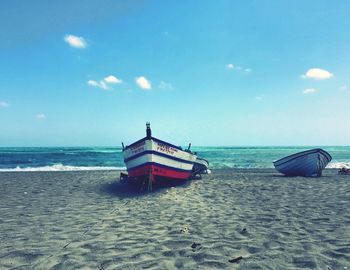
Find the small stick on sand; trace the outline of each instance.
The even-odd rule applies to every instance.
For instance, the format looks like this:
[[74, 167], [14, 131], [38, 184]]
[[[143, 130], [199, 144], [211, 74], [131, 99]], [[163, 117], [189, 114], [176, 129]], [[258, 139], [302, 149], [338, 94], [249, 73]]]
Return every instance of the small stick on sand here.
[[72, 241], [68, 243], [61, 249], [64, 249], [69, 246], [72, 242]]
[[244, 258], [241, 256], [228, 260], [230, 263], [234, 263], [238, 262], [242, 259]]

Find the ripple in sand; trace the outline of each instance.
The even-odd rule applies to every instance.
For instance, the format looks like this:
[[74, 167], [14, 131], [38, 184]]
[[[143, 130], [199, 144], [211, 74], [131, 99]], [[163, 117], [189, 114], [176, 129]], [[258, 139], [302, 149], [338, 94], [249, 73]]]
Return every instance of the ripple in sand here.
[[292, 261], [295, 266], [297, 267], [309, 269], [313, 269], [317, 268], [317, 264], [314, 258], [313, 257], [303, 256], [299, 256], [297, 257], [293, 257]]

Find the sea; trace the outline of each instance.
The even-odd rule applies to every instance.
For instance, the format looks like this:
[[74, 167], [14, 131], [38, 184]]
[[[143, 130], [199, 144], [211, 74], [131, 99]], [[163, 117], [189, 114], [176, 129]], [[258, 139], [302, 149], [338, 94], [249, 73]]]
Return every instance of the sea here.
[[[121, 147], [0, 147], [0, 171], [74, 171], [97, 170], [122, 170], [126, 168], [123, 160]], [[294, 153], [305, 150], [315, 148], [322, 148], [331, 154], [333, 159], [326, 168], [340, 168], [345, 167], [350, 168], [350, 146], [337, 146], [287, 147], [213, 147], [193, 147], [191, 150], [199, 156], [208, 160], [210, 164], [210, 169], [229, 168], [273, 168], [273, 161]]]

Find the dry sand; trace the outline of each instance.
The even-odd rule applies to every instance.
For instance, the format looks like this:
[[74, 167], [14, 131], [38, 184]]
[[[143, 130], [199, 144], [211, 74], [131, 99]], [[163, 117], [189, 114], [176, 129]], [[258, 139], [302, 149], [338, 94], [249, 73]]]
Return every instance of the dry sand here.
[[[119, 183], [117, 171], [79, 172], [30, 172], [0, 173], [0, 269], [328, 269], [350, 269], [350, 175], [338, 176], [334, 170], [327, 170], [321, 178], [284, 177], [271, 170], [216, 170], [210, 175], [177, 187], [164, 187], [148, 194], [134, 192]], [[240, 256], [241, 260], [234, 262], [228, 261]]]

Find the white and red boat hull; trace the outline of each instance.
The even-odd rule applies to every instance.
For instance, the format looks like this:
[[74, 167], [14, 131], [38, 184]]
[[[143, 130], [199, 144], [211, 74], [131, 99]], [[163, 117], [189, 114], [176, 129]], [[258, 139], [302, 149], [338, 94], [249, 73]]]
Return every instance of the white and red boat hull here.
[[168, 143], [152, 137], [147, 139], [147, 137], [127, 147], [123, 150], [124, 159], [127, 169], [129, 177], [147, 177], [151, 175], [156, 178], [161, 177], [184, 180], [190, 178], [192, 171], [194, 162], [197, 156], [192, 153], [184, 151], [178, 147], [175, 146]]

